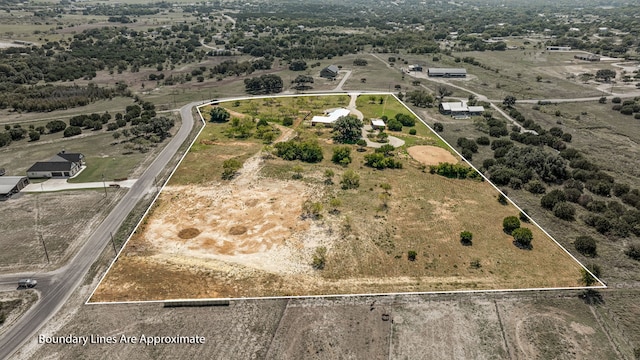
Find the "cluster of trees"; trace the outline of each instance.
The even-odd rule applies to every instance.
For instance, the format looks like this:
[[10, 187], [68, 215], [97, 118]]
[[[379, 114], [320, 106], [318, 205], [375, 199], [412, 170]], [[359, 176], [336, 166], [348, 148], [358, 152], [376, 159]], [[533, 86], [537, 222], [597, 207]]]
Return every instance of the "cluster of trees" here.
[[274, 145], [276, 152], [276, 156], [288, 161], [299, 160], [304, 162], [315, 163], [319, 162], [323, 160], [323, 153], [321, 148], [317, 141], [313, 140], [300, 141], [296, 139], [284, 142], [280, 142]]
[[376, 169], [380, 169], [390, 168], [399, 169], [403, 167], [403, 165], [401, 161], [394, 159], [394, 153], [395, 149], [392, 145], [386, 144], [379, 148], [375, 149], [375, 153], [364, 155], [365, 165]]
[[272, 61], [268, 59], [258, 59], [256, 60], [239, 62], [232, 60], [226, 60], [214, 66], [210, 70], [210, 77], [221, 76], [233, 76], [248, 75], [257, 70], [267, 70], [272, 68]]
[[435, 174], [450, 178], [461, 179], [482, 179], [482, 176], [474, 170], [474, 169], [463, 164], [453, 164], [445, 162], [437, 165], [431, 165], [429, 171], [431, 174]]
[[394, 117], [389, 119], [385, 114], [381, 118], [385, 123], [388, 129], [392, 131], [401, 131], [403, 126], [410, 127], [415, 126], [416, 119], [412, 116], [407, 114], [397, 113]]
[[99, 87], [90, 82], [87, 86], [40, 85], [27, 87], [23, 86], [15, 87], [9, 92], [0, 91], [0, 109], [4, 109], [10, 107], [15, 111], [38, 112], [51, 111], [70, 108], [87, 105], [97, 100], [110, 99], [119, 96], [131, 96], [131, 92], [127, 88], [125, 84], [112, 88]]
[[245, 88], [247, 93], [254, 94], [265, 94], [278, 93], [282, 91], [283, 87], [283, 83], [282, 79], [278, 76], [273, 74], [266, 74], [258, 77], [250, 78], [244, 80]]
[[425, 108], [433, 106], [435, 99], [430, 93], [423, 89], [415, 90], [407, 93], [407, 100], [415, 106]]
[[628, 100], [621, 101], [623, 100], [619, 97], [615, 97], [611, 99], [613, 104], [612, 110], [617, 111], [624, 115], [634, 115], [634, 118], [640, 119], [640, 104], [637, 102], [640, 101], [640, 97]]

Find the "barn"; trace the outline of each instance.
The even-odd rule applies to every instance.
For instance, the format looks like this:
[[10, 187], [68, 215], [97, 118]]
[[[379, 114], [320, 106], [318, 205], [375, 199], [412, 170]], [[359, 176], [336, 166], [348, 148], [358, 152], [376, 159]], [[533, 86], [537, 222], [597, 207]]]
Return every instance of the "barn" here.
[[428, 77], [444, 77], [448, 78], [453, 77], [466, 77], [467, 73], [466, 69], [462, 68], [428, 68]]

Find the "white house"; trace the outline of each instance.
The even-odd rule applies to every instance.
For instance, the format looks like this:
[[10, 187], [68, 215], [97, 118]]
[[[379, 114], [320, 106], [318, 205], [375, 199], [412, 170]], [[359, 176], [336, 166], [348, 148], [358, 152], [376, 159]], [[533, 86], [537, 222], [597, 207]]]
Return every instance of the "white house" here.
[[315, 124], [324, 124], [325, 126], [329, 126], [335, 122], [338, 118], [349, 115], [350, 111], [348, 109], [340, 108], [336, 108], [338, 109], [333, 109], [325, 111], [325, 116], [314, 116], [311, 121], [311, 125], [315, 127]]

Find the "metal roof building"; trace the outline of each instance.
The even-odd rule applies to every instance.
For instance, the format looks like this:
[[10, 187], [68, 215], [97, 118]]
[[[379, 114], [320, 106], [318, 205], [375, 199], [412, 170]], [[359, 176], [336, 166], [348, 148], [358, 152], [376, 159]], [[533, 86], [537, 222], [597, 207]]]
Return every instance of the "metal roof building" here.
[[429, 68], [428, 71], [428, 76], [431, 77], [466, 77], [467, 73], [466, 69], [462, 68]]

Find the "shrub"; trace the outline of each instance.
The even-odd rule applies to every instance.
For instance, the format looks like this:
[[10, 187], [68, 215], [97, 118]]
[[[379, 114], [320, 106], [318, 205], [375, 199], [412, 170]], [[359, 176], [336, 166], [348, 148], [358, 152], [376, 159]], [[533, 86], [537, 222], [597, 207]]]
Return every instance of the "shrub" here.
[[500, 193], [497, 198], [498, 202], [502, 205], [507, 205], [508, 203], [507, 199], [504, 194]]
[[321, 217], [321, 213], [323, 209], [322, 203], [318, 202], [313, 202], [309, 200], [308, 200], [303, 203], [302, 209], [303, 211], [302, 216], [303, 218], [318, 219]]
[[586, 256], [592, 257], [597, 255], [596, 247], [597, 249], [596, 240], [589, 236], [580, 236], [575, 240], [574, 245], [577, 251]]
[[490, 140], [489, 138], [485, 136], [480, 136], [482, 137], [477, 138], [476, 143], [477, 141], [477, 144], [485, 146], [490, 144]]
[[553, 190], [541, 198], [541, 206], [546, 209], [551, 210], [555, 207], [557, 203], [566, 201], [566, 197], [563, 191], [561, 190], [555, 189], [557, 190]]
[[411, 261], [415, 261], [417, 256], [417, 252], [413, 250], [409, 250], [411, 251], [408, 251], [408, 260]]
[[514, 230], [518, 228], [520, 228], [520, 223], [519, 219], [515, 216], [508, 216], [503, 219], [503, 231], [508, 234], [511, 235]]
[[300, 142], [293, 140], [282, 142], [275, 144], [276, 151], [276, 155], [286, 160], [300, 160], [305, 162], [314, 163], [320, 162], [323, 158], [322, 149], [318, 144], [317, 141], [307, 140], [309, 141]]
[[531, 244], [533, 237], [533, 235], [530, 229], [526, 228], [517, 228], [519, 229], [515, 229], [512, 233], [515, 243], [520, 247], [529, 249], [531, 248]]
[[38, 141], [40, 138], [40, 133], [36, 131], [32, 131], [28, 133], [30, 134], [29, 135], [30, 141]]
[[333, 149], [333, 151], [332, 162], [345, 166], [349, 164], [352, 160], [350, 156], [351, 148], [348, 146], [338, 146]]
[[436, 122], [435, 124], [434, 122], [433, 129], [437, 132], [442, 132], [444, 129], [444, 127], [442, 123]]
[[575, 203], [578, 202], [579, 199], [582, 194], [580, 191], [574, 188], [564, 189], [565, 196], [567, 201]]
[[229, 180], [233, 178], [236, 174], [238, 170], [242, 167], [242, 164], [238, 159], [234, 158], [230, 158], [232, 159], [228, 159], [223, 162], [223, 168], [222, 179], [227, 180]]
[[525, 187], [526, 190], [533, 194], [543, 194], [547, 191], [546, 190], [545, 186], [541, 182], [537, 180], [533, 180], [528, 183]]
[[64, 131], [64, 137], [70, 137], [78, 135], [82, 133], [82, 129], [80, 127], [76, 126], [68, 126]]
[[312, 267], [317, 270], [321, 270], [324, 269], [326, 262], [326, 247], [317, 247], [315, 251], [312, 262]]
[[409, 134], [412, 135], [416, 135], [417, 132], [415, 128], [413, 128], [409, 130]]
[[360, 178], [358, 174], [354, 171], [350, 169], [346, 171], [345, 171], [342, 178], [341, 183], [343, 189], [354, 189], [358, 188], [360, 183], [359, 182]]
[[612, 98], [611, 102], [615, 104], [620, 104], [622, 101], [620, 97], [615, 97], [613, 98]]
[[472, 245], [473, 234], [471, 232], [467, 231], [464, 231], [460, 233], [460, 240], [463, 245], [468, 246]]
[[387, 128], [391, 131], [401, 131], [403, 126], [400, 122], [394, 119], [390, 119], [386, 124]]
[[567, 221], [571, 221], [575, 220], [575, 210], [574, 206], [566, 202], [559, 202], [554, 206], [553, 211], [554, 215], [559, 218]]
[[49, 131], [50, 133], [54, 133], [62, 131], [64, 131], [67, 126], [65, 122], [60, 120], [55, 120], [48, 122], [45, 126]]
[[292, 126], [294, 121], [293, 122], [293, 118], [287, 117], [285, 117], [282, 121], [283, 125], [286, 126]]
[[520, 221], [527, 223], [530, 221], [528, 216], [525, 210], [524, 210], [519, 213], [519, 217]]
[[631, 258], [632, 259], [638, 261], [640, 261], [640, 244], [636, 243], [634, 244], [630, 244], [625, 251], [625, 254]]

